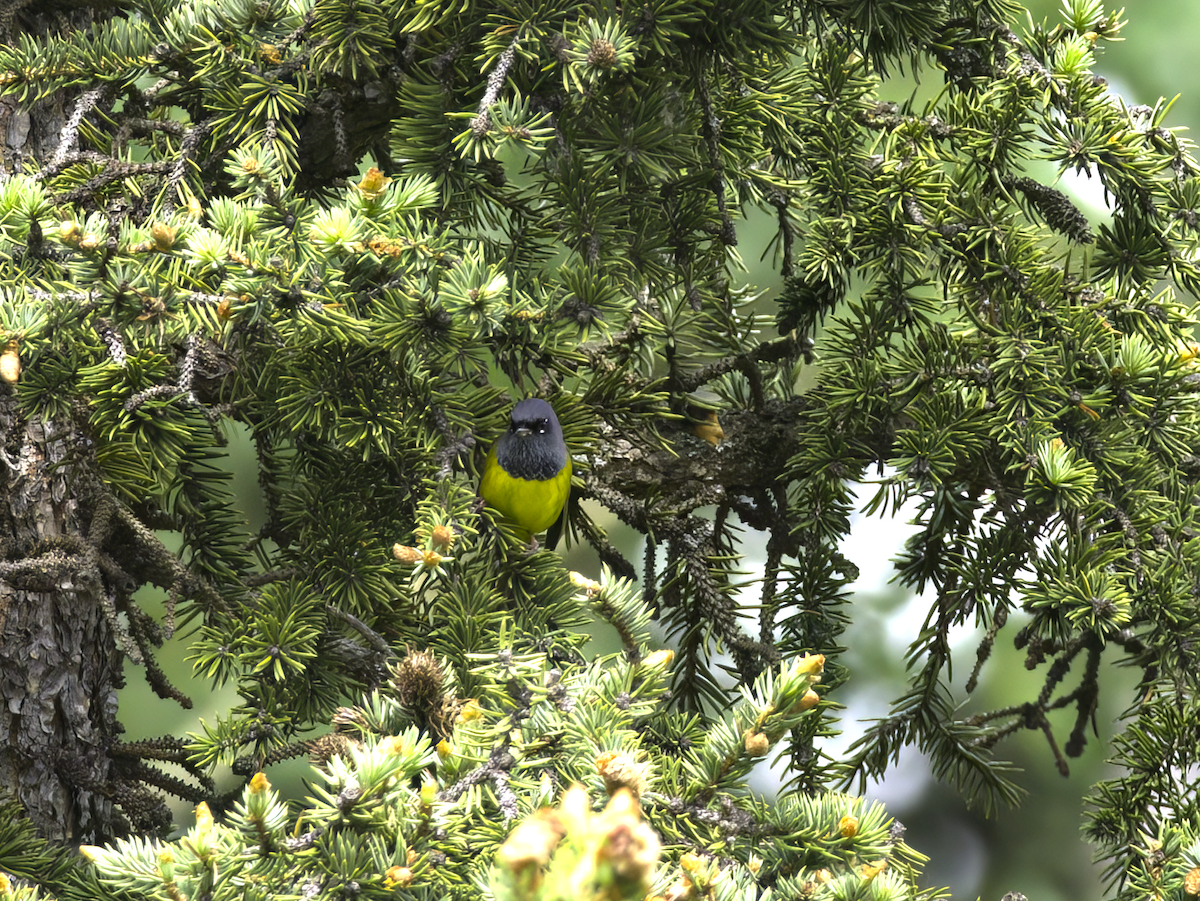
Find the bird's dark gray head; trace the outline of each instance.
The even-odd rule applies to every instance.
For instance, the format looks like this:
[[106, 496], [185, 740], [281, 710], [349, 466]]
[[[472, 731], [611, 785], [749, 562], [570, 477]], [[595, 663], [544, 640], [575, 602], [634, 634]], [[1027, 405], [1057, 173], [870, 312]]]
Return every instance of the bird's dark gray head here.
[[559, 472], [567, 462], [567, 453], [560, 425], [551, 405], [540, 398], [529, 398], [516, 404], [511, 412], [509, 429], [500, 439], [496, 447], [497, 460], [511, 476], [529, 480], [543, 480], [551, 478]]

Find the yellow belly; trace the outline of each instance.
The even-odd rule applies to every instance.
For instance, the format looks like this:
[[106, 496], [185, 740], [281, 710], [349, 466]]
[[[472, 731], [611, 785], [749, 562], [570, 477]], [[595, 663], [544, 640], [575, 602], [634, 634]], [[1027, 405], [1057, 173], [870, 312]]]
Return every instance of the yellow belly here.
[[479, 491], [486, 502], [514, 523], [532, 535], [543, 531], [555, 522], [561, 514], [569, 495], [572, 466], [569, 457], [563, 469], [553, 478], [542, 481], [513, 478], [498, 464], [494, 448], [489, 453]]

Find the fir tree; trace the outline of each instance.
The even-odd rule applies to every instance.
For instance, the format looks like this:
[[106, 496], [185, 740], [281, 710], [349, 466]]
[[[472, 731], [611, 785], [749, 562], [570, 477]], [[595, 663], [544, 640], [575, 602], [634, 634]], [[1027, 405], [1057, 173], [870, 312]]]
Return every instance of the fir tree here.
[[[1165, 124], [1168, 104], [1126, 108], [1091, 70], [1124, 23], [1095, 0], [1068, 0], [1061, 23], [1020, 26], [1010, 0], [581, 3], [381, 0], [120, 0], [2, 6], [0, 73], [7, 141], [0, 195], [0, 407], [6, 516], [0, 588], [0, 897], [123, 897], [920, 898], [920, 857], [885, 811], [845, 792], [916, 745], [938, 773], [979, 804], [1017, 803], [1020, 791], [996, 748], [1018, 729], [1039, 730], [1060, 769], [1082, 751], [1111, 665], [1140, 673], [1116, 749], [1121, 775], [1096, 787], [1086, 821], [1119, 898], [1200, 894], [1200, 810], [1195, 799], [1200, 557], [1194, 501], [1200, 470], [1200, 347], [1193, 341], [1200, 178], [1187, 141]], [[854, 565], [840, 553], [857, 486], [871, 486], [876, 513], [917, 501], [920, 527], [897, 565], [902, 584], [935, 594], [899, 698], [843, 761], [823, 756], [819, 739], [833, 728]], [[477, 500], [479, 469], [515, 398], [537, 394], [554, 404], [576, 467], [567, 538], [593, 547], [606, 573], [574, 574]], [[198, 737], [123, 742], [113, 699], [128, 657], [168, 705], [216, 683], [236, 685], [241, 701]], [[1007, 710], [974, 709], [949, 691], [950, 630], [966, 622], [984, 626], [968, 693], [997, 641], [1017, 643], [1043, 686]], [[251, 533], [230, 496], [224, 448], [232, 426], [251, 437], [268, 522]], [[1100, 179], [1113, 216], [1093, 224], [1033, 160]], [[297, 755], [313, 759], [312, 798], [289, 808], [262, 770]], [[170, 685], [154, 652], [177, 629], [189, 633], [198, 684]], [[767, 252], [785, 281], [777, 298], [741, 286], [740, 257]], [[791, 778], [778, 801], [759, 799], [745, 785], [755, 761], [776, 754]], [[645, 538], [639, 560], [612, 544], [583, 501], [595, 501]], [[928, 101], [889, 98], [883, 78], [904, 69], [938, 82]], [[593, 621], [614, 625], [622, 651], [590, 660], [582, 649]], [[197, 825], [171, 842], [165, 794], [196, 803]], [[769, 248], [743, 246], [744, 218], [757, 209], [778, 223]], [[166, 615], [152, 618], [133, 597], [146, 584], [166, 592]], [[218, 793], [213, 775], [230, 769], [243, 780], [233, 795]], [[751, 544], [766, 545], [762, 571], [741, 571]], [[1076, 725], [1057, 736], [1048, 714], [1066, 708]], [[671, 651], [653, 647], [651, 621], [665, 631]]]

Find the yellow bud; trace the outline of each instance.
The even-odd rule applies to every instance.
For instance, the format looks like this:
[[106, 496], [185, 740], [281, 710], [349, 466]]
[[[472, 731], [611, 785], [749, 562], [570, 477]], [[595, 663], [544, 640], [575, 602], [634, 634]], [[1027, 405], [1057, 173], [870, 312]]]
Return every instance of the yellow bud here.
[[211, 829], [214, 825], [214, 817], [209, 807], [206, 802], [200, 802], [195, 809], [196, 824], [197, 828], [203, 831]]
[[427, 550], [422, 553], [421, 563], [425, 568], [437, 568], [446, 558], [434, 550]]
[[858, 818], [852, 815], [845, 815], [839, 820], [838, 829], [839, 833], [845, 838], [849, 838], [853, 837], [857, 834], [859, 826], [859, 822]]
[[888, 863], [886, 859], [880, 859], [871, 863], [862, 865], [860, 871], [863, 877], [864, 881], [869, 882], [871, 881], [888, 867]]
[[675, 655], [673, 650], [669, 649], [664, 649], [653, 652], [645, 657], [642, 661], [641, 665], [645, 668], [659, 670], [665, 670], [669, 669], [673, 661]]
[[387, 753], [396, 756], [401, 756], [409, 753], [412, 749], [412, 745], [410, 741], [403, 736], [389, 736], [385, 741], [385, 746]]
[[444, 760], [451, 756], [451, 748], [448, 742], [444, 739], [438, 742], [436, 746], [436, 752], [440, 759]]
[[458, 722], [463, 723], [473, 722], [480, 719], [483, 714], [482, 708], [476, 700], [470, 698], [463, 706], [458, 715]]
[[1185, 876], [1183, 885], [1185, 893], [1195, 896], [1200, 894], [1200, 867], [1194, 867]]
[[272, 786], [264, 773], [260, 771], [250, 780], [249, 788], [251, 794], [260, 794], [269, 790]]
[[771, 746], [771, 742], [767, 735], [759, 731], [748, 730], [744, 735], [744, 745], [747, 755], [751, 757], [763, 757], [769, 753]]
[[79, 224], [73, 220], [63, 220], [60, 224], [59, 234], [60, 238], [64, 243], [75, 244], [79, 244], [81, 230]]
[[171, 250], [174, 245], [178, 229], [168, 224], [160, 222], [156, 222], [151, 229], [151, 235], [154, 242], [155, 249], [164, 252]]
[[397, 543], [393, 547], [392, 551], [395, 558], [402, 563], [410, 565], [416, 564], [423, 561], [424, 555], [419, 549]]
[[434, 550], [440, 552], [447, 552], [451, 549], [455, 539], [455, 531], [450, 527], [443, 524], [439, 524], [433, 528], [430, 541]]
[[385, 884], [388, 889], [402, 888], [406, 888], [410, 886], [415, 878], [411, 868], [394, 865], [385, 872]]
[[364, 197], [370, 200], [374, 200], [382, 194], [390, 183], [391, 179], [387, 177], [376, 167], [370, 167], [356, 187]]
[[814, 690], [809, 689], [796, 704], [800, 711], [806, 711], [816, 706], [820, 701], [820, 696]]
[[595, 760], [595, 765], [598, 773], [604, 778], [606, 790], [612, 796], [621, 789], [626, 789], [635, 797], [640, 797], [648, 788], [652, 772], [652, 764], [647, 761], [638, 760], [636, 755], [629, 752], [610, 751], [600, 754]]
[[93, 251], [99, 246], [100, 242], [96, 236], [91, 234], [86, 234], [79, 240], [78, 245], [82, 250], [89, 251]]
[[704, 858], [693, 852], [688, 852], [681, 856], [679, 863], [680, 867], [686, 872], [692, 875], [699, 873], [707, 872], [707, 863]]
[[593, 597], [599, 593], [602, 589], [602, 585], [598, 582], [589, 578], [578, 572], [573, 571], [568, 575], [573, 586], [580, 590], [585, 592], [589, 597]]
[[642, 818], [641, 806], [628, 789], [622, 788], [613, 795], [603, 811], [595, 817], [592, 834], [601, 839], [597, 852], [596, 860], [606, 864], [619, 879], [639, 885], [644, 892], [648, 888], [661, 851], [661, 842], [654, 830]]
[[99, 861], [103, 855], [103, 849], [97, 846], [87, 845], [80, 845], [78, 849], [80, 855], [90, 862], [95, 863]]
[[0, 355], [0, 378], [10, 386], [17, 384], [21, 371], [21, 365], [19, 351], [19, 339], [13, 338], [7, 344]]
[[818, 675], [822, 673], [825, 661], [824, 655], [816, 654], [818, 655], [805, 654], [798, 663], [797, 670], [798, 672], [809, 675]]
[[514, 872], [520, 872], [545, 865], [556, 847], [566, 834], [566, 828], [557, 811], [547, 808], [543, 808], [517, 825], [497, 851], [494, 859], [495, 863]]
[[162, 848], [157, 855], [157, 859], [160, 864], [167, 865], [174, 863], [174, 856], [170, 848]]
[[420, 802], [425, 812], [428, 813], [436, 799], [438, 791], [437, 783], [432, 780], [427, 778], [422, 784], [420, 791]]

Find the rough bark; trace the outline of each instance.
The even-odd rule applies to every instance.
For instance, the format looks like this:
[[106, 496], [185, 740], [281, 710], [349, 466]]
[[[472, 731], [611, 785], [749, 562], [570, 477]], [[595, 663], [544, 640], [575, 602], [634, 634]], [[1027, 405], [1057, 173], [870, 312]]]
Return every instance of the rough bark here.
[[11, 573], [0, 584], [0, 787], [18, 799], [41, 834], [53, 840], [73, 843], [100, 841], [112, 834], [113, 803], [100, 793], [109, 780], [110, 760], [108, 748], [118, 733], [116, 689], [121, 681], [121, 658], [102, 610], [102, 585], [81, 575], [82, 569], [71, 566], [71, 547], [83, 540], [89, 516], [85, 475], [76, 461], [81, 437], [68, 426], [20, 418], [12, 394], [0, 395], [0, 426], [4, 455], [0, 462], [4, 566], [36, 558], [39, 565]]
[[[118, 735], [116, 690], [122, 682], [121, 655], [103, 611], [105, 586], [87, 573], [95, 567], [73, 565], [89, 524], [91, 507], [85, 437], [69, 424], [23, 419], [12, 392], [0, 386], [0, 546], [6, 575], [0, 582], [0, 798], [16, 797], [37, 829], [49, 840], [74, 843], [102, 841], [114, 835], [114, 806], [107, 789], [113, 765], [108, 750]], [[73, 100], [58, 94], [22, 109], [13, 97], [0, 100], [0, 178], [52, 153]], [[110, 13], [112, 5], [65, 2], [18, 2], [0, 11], [0, 37], [12, 41], [17, 34], [41, 34], [85, 26]]]

